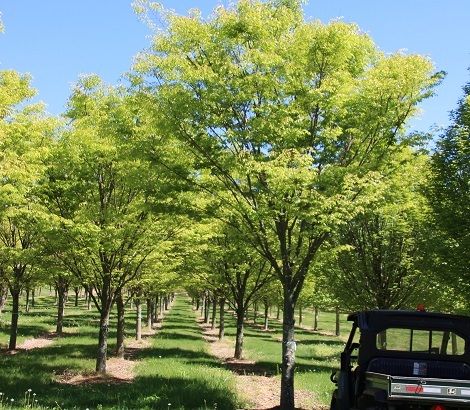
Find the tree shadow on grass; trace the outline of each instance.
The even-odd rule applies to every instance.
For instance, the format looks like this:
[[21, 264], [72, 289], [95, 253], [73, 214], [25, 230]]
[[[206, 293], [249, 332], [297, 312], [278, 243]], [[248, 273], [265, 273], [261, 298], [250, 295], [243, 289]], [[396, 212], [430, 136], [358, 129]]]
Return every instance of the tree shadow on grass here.
[[165, 378], [154, 376], [138, 377], [130, 383], [114, 383], [112, 379], [104, 379], [104, 382], [98, 383], [82, 384], [78, 386], [70, 385], [55, 385], [51, 387], [47, 395], [49, 400], [48, 406], [56, 402], [63, 408], [95, 408], [101, 405], [103, 409], [165, 409], [169, 408], [178, 409], [202, 409], [213, 408], [216, 402], [218, 408], [230, 410], [238, 408], [236, 398], [225, 389], [211, 386], [205, 380], [187, 379], [179, 377]]
[[[0, 365], [2, 369], [0, 376], [0, 391], [8, 397], [14, 398], [16, 404], [21, 404], [29, 389], [40, 406], [54, 408], [95, 408], [100, 405], [105, 409], [151, 409], [158, 408], [167, 409], [170, 402], [173, 409], [185, 408], [190, 409], [201, 409], [214, 408], [214, 403], [217, 403], [217, 408], [230, 409], [238, 408], [236, 398], [223, 384], [211, 383], [209, 378], [164, 377], [156, 375], [137, 376], [134, 380], [126, 380], [108, 375], [103, 376], [90, 371], [88, 375], [75, 384], [64, 382], [67, 372], [73, 373], [78, 370], [64, 367], [65, 362], [56, 359], [67, 355], [67, 347], [50, 346], [45, 348], [21, 353], [14, 356], [0, 356]], [[173, 349], [152, 349], [140, 351], [137, 356], [142, 360], [146, 356], [153, 357], [161, 352], [166, 359], [185, 358], [193, 365], [214, 366], [211, 356], [201, 357], [201, 352], [193, 352], [175, 348]], [[86, 345], [74, 347], [75, 354], [86, 356], [89, 352], [90, 346]]]
[[138, 359], [144, 361], [150, 359], [154, 359], [163, 357], [167, 359], [172, 358], [176, 359], [179, 358], [184, 358], [190, 360], [209, 360], [215, 362], [213, 357], [203, 351], [199, 351], [184, 349], [176, 347], [172, 348], [167, 348], [152, 347], [141, 350], [138, 354]]

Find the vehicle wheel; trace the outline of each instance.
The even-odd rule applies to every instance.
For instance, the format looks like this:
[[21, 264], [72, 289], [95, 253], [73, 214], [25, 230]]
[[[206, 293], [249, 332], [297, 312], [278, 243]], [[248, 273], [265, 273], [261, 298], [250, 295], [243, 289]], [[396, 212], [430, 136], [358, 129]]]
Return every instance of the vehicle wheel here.
[[368, 395], [361, 395], [357, 400], [357, 406], [359, 410], [378, 409], [380, 406], [375, 402], [374, 398]]
[[333, 393], [332, 398], [330, 404], [330, 410], [339, 410], [338, 402], [337, 399], [336, 395], [336, 391], [334, 392]]

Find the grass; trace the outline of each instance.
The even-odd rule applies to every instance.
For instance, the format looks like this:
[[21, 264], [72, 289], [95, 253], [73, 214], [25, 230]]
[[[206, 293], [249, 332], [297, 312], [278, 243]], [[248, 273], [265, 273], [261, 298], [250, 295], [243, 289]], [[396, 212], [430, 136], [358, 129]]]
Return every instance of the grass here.
[[[0, 408], [81, 409], [234, 409], [246, 406], [236, 395], [234, 374], [221, 366], [220, 361], [208, 354], [207, 343], [203, 339], [189, 300], [184, 297], [178, 297], [170, 311], [165, 314], [164, 326], [151, 339], [151, 346], [138, 353], [135, 379], [130, 383], [123, 383], [117, 386], [112, 382], [77, 386], [57, 382], [62, 374], [85, 374], [94, 372], [98, 330], [98, 312], [87, 310], [83, 300], [78, 307], [71, 306], [71, 301], [66, 309], [64, 334], [45, 347], [26, 351], [13, 355], [0, 355]], [[329, 402], [333, 386], [329, 379], [331, 371], [339, 366], [339, 354], [350, 329], [342, 316], [342, 338], [318, 333], [304, 328], [296, 328], [297, 349], [296, 354], [296, 389], [314, 391], [318, 402], [325, 404]], [[269, 373], [279, 377], [281, 357], [281, 324], [272, 318], [269, 332], [262, 331], [259, 326], [248, 324], [245, 329], [244, 353], [247, 359], [254, 360]], [[18, 343], [35, 336], [55, 329], [56, 310], [53, 306], [53, 298], [47, 295], [36, 298], [35, 306], [30, 312], [20, 314]], [[0, 329], [0, 346], [6, 347], [9, 337], [9, 312], [7, 306], [1, 316]], [[335, 332], [334, 313], [320, 313], [320, 332], [329, 333]], [[226, 343], [234, 343], [236, 327], [234, 318], [226, 314]], [[128, 312], [126, 336], [132, 339], [134, 334], [134, 312]], [[313, 325], [313, 312], [304, 309], [303, 326]], [[111, 331], [109, 337], [109, 357], [115, 346], [115, 334]], [[112, 318], [110, 329], [115, 329], [115, 317]]]
[[[343, 348], [351, 327], [344, 314], [340, 318], [340, 329], [341, 337], [334, 336], [336, 324], [335, 313], [321, 312], [318, 332], [313, 332], [309, 327], [313, 327], [314, 317], [314, 310], [304, 309], [302, 326], [295, 329], [296, 351], [295, 388], [314, 392], [315, 398], [315, 404], [329, 405], [334, 386], [330, 379], [331, 372], [339, 368], [339, 355]], [[256, 325], [248, 323], [245, 327], [244, 334], [244, 358], [248, 360], [255, 360], [257, 364], [265, 369], [267, 374], [273, 374], [280, 378], [282, 356], [281, 352], [282, 328], [281, 322], [272, 318], [269, 322], [269, 332], [260, 329], [264, 319], [260, 317]], [[226, 342], [234, 345], [236, 330], [235, 318], [226, 314]]]

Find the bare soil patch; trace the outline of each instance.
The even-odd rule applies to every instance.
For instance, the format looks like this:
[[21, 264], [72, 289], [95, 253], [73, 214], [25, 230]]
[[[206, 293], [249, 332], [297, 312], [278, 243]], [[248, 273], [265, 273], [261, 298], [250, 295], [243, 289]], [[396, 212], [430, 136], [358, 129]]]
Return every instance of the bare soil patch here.
[[47, 346], [51, 344], [55, 338], [59, 337], [61, 335], [51, 331], [37, 336], [31, 339], [28, 339], [22, 343], [17, 345], [16, 350], [8, 350], [7, 348], [3, 348], [0, 350], [1, 354], [10, 355], [16, 354], [26, 350], [31, 350], [37, 348], [42, 348]]
[[136, 361], [140, 350], [150, 346], [151, 342], [147, 339], [154, 334], [157, 328], [161, 327], [161, 321], [153, 326], [152, 330], [142, 331], [142, 340], [128, 340], [125, 342], [124, 357], [120, 358], [113, 357], [108, 359], [106, 365], [106, 374], [102, 374], [97, 372], [92, 372], [84, 374], [74, 374], [66, 369], [63, 373], [55, 375], [54, 380], [59, 383], [74, 385], [90, 385], [104, 383], [111, 385], [116, 385], [124, 383], [131, 383], [135, 377], [134, 369], [137, 363]]

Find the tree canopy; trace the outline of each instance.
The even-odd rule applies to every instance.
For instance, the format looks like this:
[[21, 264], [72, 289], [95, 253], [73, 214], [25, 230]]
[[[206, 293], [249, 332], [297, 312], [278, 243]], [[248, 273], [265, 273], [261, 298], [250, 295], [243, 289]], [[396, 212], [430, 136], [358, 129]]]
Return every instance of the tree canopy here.
[[[184, 17], [146, 0], [134, 3], [136, 11], [155, 29], [149, 48], [137, 56], [127, 85], [108, 86], [96, 75], [82, 75], [74, 86], [63, 121], [45, 115], [42, 104], [26, 104], [35, 95], [30, 76], [10, 70], [0, 71], [0, 284], [8, 283], [15, 296], [29, 283], [32, 273], [49, 266], [44, 279], [62, 288], [71, 275], [90, 290], [101, 315], [97, 371], [105, 371], [109, 313], [116, 300], [121, 310], [124, 286], [139, 299], [183, 285], [220, 297], [229, 297], [241, 323], [248, 304], [259, 297], [266, 301], [282, 287], [283, 313], [281, 409], [294, 409], [295, 307], [307, 303], [331, 306], [397, 308], [405, 305], [429, 273], [429, 252], [434, 249], [433, 262], [455, 282], [468, 290], [469, 222], [469, 84], [452, 117], [453, 123], [438, 140], [428, 168], [428, 158], [415, 148], [421, 137], [407, 132], [407, 121], [418, 112], [418, 103], [431, 96], [443, 77], [427, 57], [399, 52], [385, 55], [357, 25], [335, 20], [325, 24], [304, 19], [301, 0], [241, 0], [228, 7], [218, 6], [207, 20], [196, 9]], [[427, 186], [437, 234], [431, 232], [428, 204], [421, 190]], [[347, 299], [337, 288], [355, 289], [356, 297]], [[452, 297], [451, 284], [437, 284], [433, 289], [444, 289]], [[423, 245], [429, 237], [438, 244], [431, 248]], [[258, 293], [267, 281], [272, 286]]]
[[437, 228], [440, 234], [436, 240], [439, 245], [435, 247], [438, 255], [438, 264], [443, 276], [449, 278], [454, 286], [458, 283], [458, 288], [465, 294], [467, 293], [470, 274], [468, 263], [470, 255], [470, 82], [463, 87], [463, 97], [459, 100], [457, 108], [449, 115], [452, 123], [437, 140], [436, 147], [432, 155], [431, 168], [431, 175], [428, 193], [434, 213]]
[[138, 2], [139, 11], [144, 12], [146, 7], [158, 11], [166, 27], [154, 35], [149, 51], [142, 54], [135, 66], [134, 84], [143, 92], [152, 94], [156, 128], [179, 139], [194, 158], [196, 167], [207, 171], [212, 178], [205, 188], [215, 194], [224, 188], [231, 195], [217, 197], [227, 213], [227, 223], [233, 217], [254, 248], [269, 262], [283, 284], [284, 299], [283, 369], [281, 403], [282, 408], [293, 408], [294, 334], [294, 308], [313, 258], [330, 233], [353, 216], [368, 201], [367, 190], [380, 179], [378, 165], [399, 147], [413, 143], [405, 132], [406, 121], [416, 112], [418, 103], [431, 95], [440, 78], [429, 60], [419, 55], [396, 53], [387, 57], [358, 26], [337, 21], [324, 25], [317, 21], [305, 21], [298, 1], [262, 1], [242, 0], [230, 8], [218, 7], [208, 21], [196, 13], [183, 18], [145, 1]]

